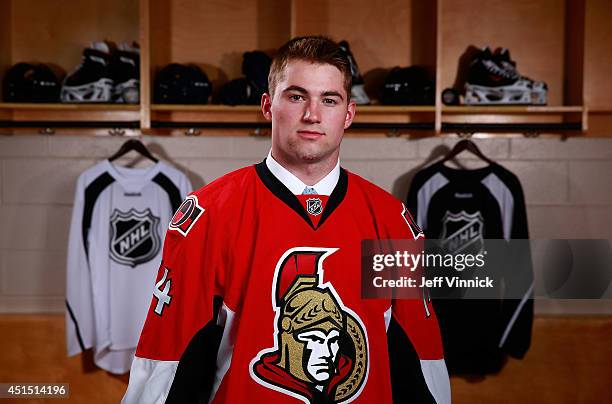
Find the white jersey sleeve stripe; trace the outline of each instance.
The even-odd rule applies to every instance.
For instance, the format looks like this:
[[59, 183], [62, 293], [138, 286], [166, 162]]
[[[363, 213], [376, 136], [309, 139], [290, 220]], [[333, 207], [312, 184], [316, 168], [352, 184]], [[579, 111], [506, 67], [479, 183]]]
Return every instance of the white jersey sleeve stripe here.
[[223, 303], [220, 309], [218, 317], [217, 325], [223, 328], [223, 333], [217, 356], [217, 370], [211, 394], [210, 402], [213, 400], [230, 366], [232, 358], [235, 342], [235, 337], [234, 322], [236, 314]]
[[158, 361], [135, 357], [132, 363], [128, 388], [122, 400], [121, 404], [163, 404], [170, 390], [178, 365], [178, 361]]
[[437, 404], [451, 404], [451, 393], [450, 382], [445, 362], [442, 358], [438, 360], [420, 360], [423, 375], [429, 390], [434, 398]]
[[433, 196], [442, 188], [448, 184], [449, 180], [440, 173], [435, 173], [419, 190], [417, 196], [418, 201], [417, 224], [420, 228], [424, 230], [428, 228], [427, 215], [430, 203]]
[[534, 283], [532, 283], [530, 287], [525, 294], [521, 300], [519, 304], [508, 323], [504, 332], [502, 336], [498, 346], [501, 348], [504, 344], [515, 322], [523, 308], [528, 299], [533, 298]]

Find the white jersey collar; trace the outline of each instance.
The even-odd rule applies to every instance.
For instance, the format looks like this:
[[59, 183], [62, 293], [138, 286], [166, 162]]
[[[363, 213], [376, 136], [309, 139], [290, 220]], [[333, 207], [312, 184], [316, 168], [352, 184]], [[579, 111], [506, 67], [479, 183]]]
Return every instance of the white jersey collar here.
[[142, 168], [128, 167], [121, 166], [114, 164], [107, 159], [103, 161], [106, 166], [106, 170], [126, 191], [133, 192], [138, 192], [143, 188], [158, 174], [165, 164], [163, 161], [159, 161], [151, 166]]
[[[270, 150], [266, 159], [266, 165], [273, 175], [295, 195], [301, 194], [307, 185], [301, 181], [301, 180], [280, 164], [272, 157]], [[334, 168], [322, 179], [311, 187], [315, 189], [318, 194], [330, 196], [339, 180], [340, 173], [339, 158], [338, 161]]]

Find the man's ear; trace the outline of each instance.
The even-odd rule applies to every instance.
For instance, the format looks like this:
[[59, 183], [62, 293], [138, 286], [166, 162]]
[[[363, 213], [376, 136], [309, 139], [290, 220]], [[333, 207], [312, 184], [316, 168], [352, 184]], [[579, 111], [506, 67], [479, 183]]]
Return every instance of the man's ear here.
[[261, 103], [261, 109], [264, 117], [267, 121], [271, 121], [272, 118], [271, 109], [272, 96], [268, 93], [264, 93], [262, 94]]
[[349, 101], [348, 107], [345, 120], [344, 127], [345, 130], [349, 128], [352, 123], [356, 113], [356, 105], [355, 101], [351, 100], [352, 101]]

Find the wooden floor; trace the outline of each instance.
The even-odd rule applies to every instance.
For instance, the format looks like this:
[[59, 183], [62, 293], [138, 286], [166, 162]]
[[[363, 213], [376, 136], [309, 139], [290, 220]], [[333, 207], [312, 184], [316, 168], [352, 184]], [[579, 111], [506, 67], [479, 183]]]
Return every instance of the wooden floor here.
[[573, 403], [603, 403], [612, 404], [612, 317], [571, 318], [563, 317], [542, 317], [535, 320], [531, 349], [523, 360], [509, 359], [501, 373], [481, 380], [452, 379], [453, 403]]
[[[500, 374], [479, 380], [452, 379], [453, 403], [612, 403], [612, 317], [539, 317], [535, 322], [532, 347], [523, 361], [510, 360]], [[59, 382], [70, 383], [70, 400], [0, 400], [0, 402], [33, 403], [53, 402], [98, 403], [119, 403], [127, 385], [127, 376], [116, 377], [92, 366], [91, 355], [81, 355], [71, 358], [65, 357], [64, 326], [64, 317], [55, 315], [5, 315], [0, 317], [0, 344], [2, 351], [0, 358], [0, 382]]]

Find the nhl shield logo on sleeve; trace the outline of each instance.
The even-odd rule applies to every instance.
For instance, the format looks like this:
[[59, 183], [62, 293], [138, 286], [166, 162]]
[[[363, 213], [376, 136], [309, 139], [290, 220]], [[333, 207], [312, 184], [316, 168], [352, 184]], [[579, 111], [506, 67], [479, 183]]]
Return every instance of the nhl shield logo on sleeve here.
[[176, 230], [184, 236], [186, 236], [190, 230], [204, 211], [204, 208], [199, 206], [197, 197], [194, 195], [189, 195], [174, 215], [169, 226], [169, 230]]
[[121, 264], [133, 267], [151, 260], [159, 253], [161, 245], [161, 241], [158, 228], [160, 219], [152, 214], [149, 208], [141, 212], [131, 208], [128, 212], [123, 212], [115, 209], [111, 217], [111, 229], [110, 254], [112, 259]]

